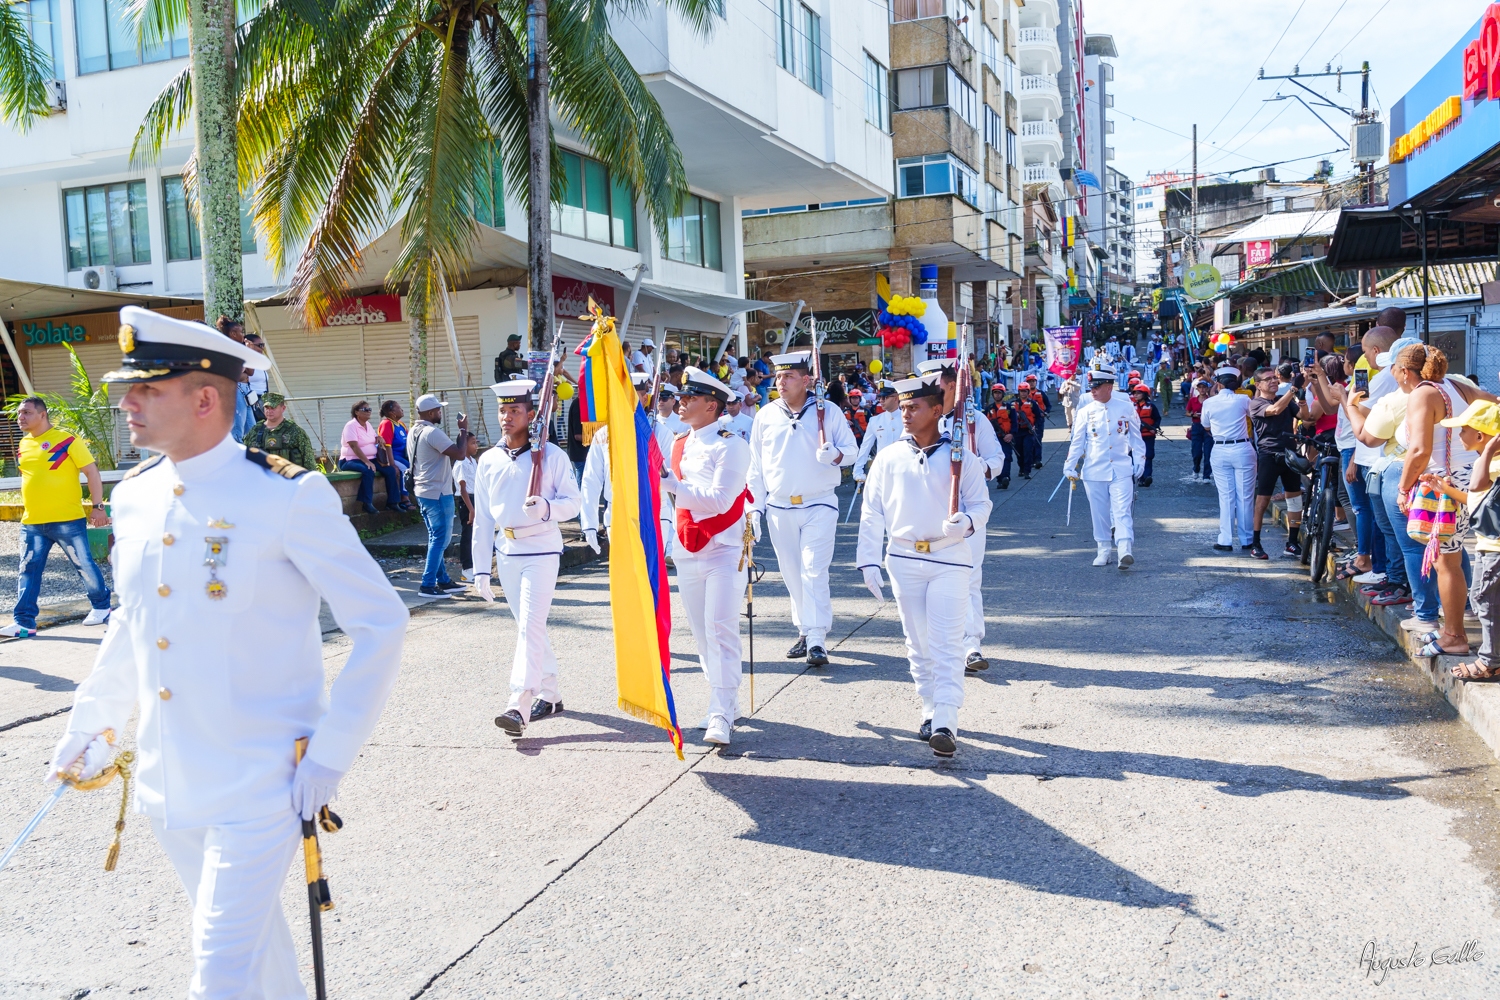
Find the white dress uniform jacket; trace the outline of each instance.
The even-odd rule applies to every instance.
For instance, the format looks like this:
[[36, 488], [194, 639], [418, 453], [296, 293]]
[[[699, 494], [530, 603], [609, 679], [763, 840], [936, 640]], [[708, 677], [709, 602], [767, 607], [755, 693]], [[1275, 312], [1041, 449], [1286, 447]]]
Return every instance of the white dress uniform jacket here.
[[866, 478], [866, 470], [871, 459], [878, 449], [883, 449], [899, 440], [904, 432], [899, 410], [888, 412], [882, 409], [875, 414], [868, 422], [865, 433], [854, 467], [854, 479], [859, 480]]
[[609, 464], [608, 427], [604, 426], [596, 429], [591, 439], [581, 480], [582, 505], [580, 512], [581, 528], [597, 530], [600, 526], [599, 507], [601, 495], [606, 506], [602, 523], [607, 527], [611, 522], [612, 500], [612, 489]]
[[727, 414], [719, 419], [719, 424], [744, 441], [748, 443], [754, 422], [754, 417], [742, 408], [740, 413], [732, 416]]
[[[942, 525], [948, 516], [951, 479], [950, 442], [945, 434], [937, 446], [924, 452], [909, 436], [903, 436], [896, 445], [877, 454], [866, 481], [857, 552], [857, 567], [881, 565], [881, 546], [887, 533], [891, 539], [886, 554], [891, 557], [971, 567], [971, 550], [967, 544], [950, 544], [935, 551], [919, 551], [918, 542], [929, 548], [943, 538]], [[971, 527], [984, 525], [993, 506], [984, 479], [983, 464], [966, 451], [960, 478], [960, 511], [970, 516]]]
[[493, 447], [480, 456], [474, 489], [475, 501], [475, 522], [473, 536], [473, 553], [476, 573], [488, 573], [493, 555], [510, 556], [549, 554], [561, 555], [564, 547], [559, 523], [579, 516], [582, 499], [567, 453], [549, 441], [543, 448], [543, 470], [538, 494], [549, 502], [541, 520], [529, 521], [522, 509], [528, 493], [534, 459], [528, 447], [513, 456], [504, 446]]
[[[704, 520], [727, 511], [746, 487], [750, 458], [748, 445], [736, 435], [716, 422], [690, 432], [683, 440], [683, 451], [680, 463], [681, 475], [673, 493], [676, 507], [690, 512], [696, 520]], [[706, 557], [719, 548], [729, 547], [737, 554], [741, 551], [743, 535], [743, 517], [714, 535], [705, 548], [694, 554], [679, 545], [675, 559], [687, 561]], [[666, 457], [670, 468], [671, 452]]]
[[1141, 436], [1139, 415], [1124, 394], [1114, 393], [1106, 404], [1092, 399], [1078, 410], [1075, 416], [1070, 447], [1065, 464], [1065, 470], [1081, 470], [1078, 477], [1086, 481], [1107, 481], [1118, 478], [1128, 480], [1144, 467], [1144, 444]]
[[[110, 727], [121, 733], [134, 709], [139, 708], [136, 808], [170, 830], [246, 822], [289, 812], [294, 740], [310, 735], [309, 757], [334, 770], [347, 772], [376, 723], [397, 677], [408, 615], [402, 603], [344, 515], [339, 497], [321, 473], [287, 478], [246, 457], [246, 449], [227, 437], [217, 447], [177, 464], [163, 456], [122, 481], [112, 493], [115, 543], [112, 558], [121, 607], [112, 615], [91, 676], [79, 686], [68, 731], [93, 734]], [[319, 624], [320, 596], [354, 645], [330, 692], [325, 695], [324, 653]], [[216, 569], [205, 565], [209, 538], [225, 539]], [[225, 588], [219, 600], [208, 596], [213, 577]]]
[[[840, 468], [854, 464], [859, 449], [842, 411], [831, 403], [824, 401], [824, 431], [828, 444], [843, 453], [837, 466], [818, 461], [819, 433], [815, 399], [810, 394], [800, 411], [794, 415], [784, 400], [778, 399], [758, 412], [751, 432], [749, 485], [754, 497], [755, 509], [763, 512], [768, 507], [791, 508], [808, 505], [822, 499], [836, 511], [837, 505], [832, 496], [841, 481]], [[802, 498], [798, 504], [790, 500], [794, 496]]]

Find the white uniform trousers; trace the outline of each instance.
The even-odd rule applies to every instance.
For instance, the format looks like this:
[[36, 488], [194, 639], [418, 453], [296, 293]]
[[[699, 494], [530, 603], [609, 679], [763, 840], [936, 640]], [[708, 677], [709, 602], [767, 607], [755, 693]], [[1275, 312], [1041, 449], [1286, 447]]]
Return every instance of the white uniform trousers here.
[[969, 605], [970, 567], [889, 555], [886, 564], [903, 629], [910, 669], [925, 717], [933, 719], [933, 728], [948, 728], [957, 736], [957, 713], [964, 701], [964, 655], [960, 642]]
[[[1133, 512], [1134, 484], [1131, 476], [1118, 474], [1110, 481], [1083, 480], [1092, 516], [1094, 539], [1100, 547], [1124, 541], [1133, 542]], [[1113, 526], [1113, 540], [1110, 534]]]
[[715, 545], [695, 555], [675, 560], [678, 592], [689, 626], [697, 644], [699, 659], [710, 693], [708, 716], [721, 715], [732, 725], [739, 716], [738, 697], [742, 673], [742, 661], [739, 617], [743, 610], [747, 576], [738, 566], [741, 551], [740, 547]]
[[[770, 537], [790, 597], [792, 621], [809, 646], [826, 646], [826, 636], [833, 623], [828, 572], [833, 553], [839, 511], [834, 507], [820, 504], [791, 510], [768, 506], [766, 514]], [[835, 504], [836, 498], [831, 495], [826, 500]]]
[[677, 543], [675, 525], [675, 508], [670, 494], [663, 489], [660, 493], [660, 530], [663, 541], [664, 555], [671, 559], [674, 555], [675, 547]]
[[982, 642], [986, 634], [982, 590], [983, 564], [987, 539], [987, 530], [978, 530], [966, 540], [970, 548], [973, 567], [969, 576], [969, 600], [964, 632], [964, 653], [981, 652]]
[[497, 553], [496, 568], [506, 601], [518, 627], [510, 684], [509, 709], [516, 709], [529, 720], [529, 710], [533, 699], [539, 697], [550, 703], [559, 702], [558, 661], [547, 632], [547, 620], [558, 576], [560, 556], [554, 554], [506, 556]]
[[190, 1000], [306, 1000], [307, 992], [299, 977], [297, 952], [281, 904], [282, 887], [301, 842], [300, 816], [289, 810], [254, 821], [217, 826], [167, 830], [160, 819], [151, 819], [152, 829], [178, 874], [193, 905], [192, 936], [194, 971], [188, 994]]
[[1213, 452], [1213, 475], [1219, 498], [1220, 527], [1218, 545], [1235, 545], [1235, 529], [1237, 520], [1239, 544], [1247, 547], [1253, 540], [1253, 512], [1257, 462], [1254, 449], [1248, 441], [1233, 444], [1215, 445]]

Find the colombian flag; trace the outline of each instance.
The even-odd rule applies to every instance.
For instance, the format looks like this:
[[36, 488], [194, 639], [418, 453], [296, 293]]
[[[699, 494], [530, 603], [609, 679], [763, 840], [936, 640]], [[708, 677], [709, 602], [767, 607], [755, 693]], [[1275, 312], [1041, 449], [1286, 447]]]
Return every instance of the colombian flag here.
[[669, 589], [659, 515], [662, 456], [645, 413], [632, 386], [612, 317], [607, 317], [592, 307], [594, 323], [579, 384], [580, 409], [587, 403], [584, 420], [607, 426], [612, 498], [609, 574], [619, 708], [631, 715], [667, 730], [679, 759], [683, 759], [682, 740], [670, 686], [670, 616]]

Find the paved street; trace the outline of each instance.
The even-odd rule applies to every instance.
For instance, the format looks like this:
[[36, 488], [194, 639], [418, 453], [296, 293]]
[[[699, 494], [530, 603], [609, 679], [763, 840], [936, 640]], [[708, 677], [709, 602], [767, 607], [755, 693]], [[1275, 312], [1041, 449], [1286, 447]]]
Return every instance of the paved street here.
[[[1040, 477], [996, 495], [985, 587], [992, 669], [968, 680], [958, 757], [942, 762], [912, 737], [919, 720], [893, 606], [876, 607], [853, 568], [855, 524], [839, 528], [832, 665], [816, 672], [780, 657], [795, 638], [774, 564], [757, 590], [755, 710], [725, 751], [709, 753], [690, 731], [688, 761], [677, 762], [664, 735], [616, 711], [605, 571], [598, 565], [565, 578], [552, 617], [567, 712], [512, 743], [490, 721], [501, 710], [515, 627], [502, 606], [443, 601], [414, 610], [400, 682], [375, 736], [341, 790], [346, 830], [323, 841], [336, 908], [326, 925], [332, 995], [339, 998], [600, 997], [1347, 997], [1381, 988], [1401, 997], [1484, 997], [1500, 992], [1496, 760], [1369, 621], [1315, 595], [1294, 563], [1214, 554], [1214, 489], [1186, 484], [1187, 450], [1179, 424], [1159, 446], [1155, 484], [1137, 499], [1137, 567], [1095, 569], [1083, 492], [1064, 526], [1065, 492], [1049, 505], [1065, 437], [1053, 429]], [[142, 819], [132, 816], [118, 872], [100, 871], [118, 798], [118, 788], [66, 798], [0, 884], [0, 995], [17, 998], [183, 996], [190, 972], [187, 902]], [[71, 626], [0, 646], [0, 833], [7, 843], [44, 795], [40, 780], [76, 681], [86, 675], [99, 632]], [[676, 616], [674, 689], [683, 722], [700, 718], [708, 696], [680, 610]], [[283, 897], [296, 936], [305, 936], [305, 892], [297, 865]], [[1416, 951], [1420, 968], [1366, 969], [1360, 958], [1405, 958]], [[1432, 964], [1476, 939], [1481, 959]], [[324, 649], [335, 671], [348, 644], [333, 632]]]

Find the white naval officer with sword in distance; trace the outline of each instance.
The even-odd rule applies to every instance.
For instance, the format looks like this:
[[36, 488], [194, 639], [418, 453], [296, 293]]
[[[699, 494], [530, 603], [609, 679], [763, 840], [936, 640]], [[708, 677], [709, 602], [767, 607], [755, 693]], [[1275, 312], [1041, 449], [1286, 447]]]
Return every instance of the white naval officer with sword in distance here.
[[[408, 612], [343, 513], [340, 498], [324, 476], [236, 443], [230, 435], [241, 368], [268, 368], [269, 359], [200, 323], [174, 319], [132, 306], [121, 310], [122, 367], [100, 379], [125, 389], [120, 402], [134, 446], [154, 452], [113, 489], [113, 573], [121, 604], [112, 616], [91, 675], [81, 684], [48, 774], [67, 770], [89, 748], [83, 778], [98, 765], [105, 730], [120, 732], [138, 709], [136, 810], [147, 817], [191, 900], [193, 970], [188, 996], [194, 999], [307, 997], [280, 897], [289, 867], [301, 843], [302, 823], [328, 804], [376, 724], [398, 674]], [[332, 689], [325, 693], [320, 597], [353, 645]], [[311, 737], [301, 764], [295, 764], [295, 742]]]
[[[579, 517], [584, 540], [597, 555], [601, 551], [598, 541], [600, 522], [599, 508], [601, 497], [605, 505], [603, 524], [607, 529], [611, 522], [612, 496], [609, 461], [608, 426], [599, 426], [591, 437], [580, 485], [582, 504]], [[639, 402], [648, 407], [652, 377], [649, 373], [636, 372], [629, 375]], [[654, 432], [664, 461], [668, 458], [672, 434], [663, 423], [657, 423]], [[664, 521], [669, 521], [668, 511], [663, 510]]]
[[[988, 669], [989, 664], [981, 649], [986, 632], [982, 590], [984, 561], [987, 543], [987, 523], [981, 523], [975, 533], [967, 538], [972, 554], [969, 603], [964, 630], [965, 670], [971, 672]], [[981, 412], [973, 411], [969, 413], [971, 433], [965, 432], [964, 446], [983, 462], [982, 471], [986, 481], [996, 478], [1005, 470], [1004, 452], [992, 424]], [[960, 415], [956, 413], [957, 385], [956, 359], [933, 359], [919, 364], [920, 373], [938, 373], [943, 391], [943, 407], [942, 432], [951, 436], [954, 432], [955, 422]], [[978, 402], [973, 398], [974, 386], [969, 387], [969, 403]]]
[[1116, 549], [1119, 569], [1133, 565], [1133, 521], [1134, 479], [1144, 470], [1144, 447], [1137, 410], [1123, 394], [1114, 394], [1116, 373], [1107, 363], [1089, 373], [1091, 399], [1076, 411], [1069, 451], [1064, 466], [1066, 477], [1082, 480], [1088, 497], [1097, 552], [1093, 566], [1107, 566]]
[[[517, 628], [506, 711], [495, 719], [495, 724], [512, 737], [521, 737], [531, 721], [562, 712], [557, 658], [546, 628], [564, 546], [559, 523], [578, 516], [583, 501], [566, 452], [547, 440], [535, 454], [531, 447], [531, 425], [536, 413], [531, 393], [537, 383], [529, 379], [517, 378], [490, 386], [497, 397], [502, 440], [479, 458], [474, 487], [475, 520], [472, 545], [476, 590], [487, 603], [496, 600], [491, 583], [491, 559]], [[540, 475], [534, 475], [538, 452], [541, 458]]]
[[792, 619], [800, 634], [797, 642], [788, 652], [787, 659], [805, 658], [809, 666], [827, 665], [826, 636], [832, 624], [828, 571], [832, 558], [839, 511], [835, 492], [842, 479], [841, 469], [854, 463], [859, 449], [841, 409], [815, 397], [811, 350], [772, 356], [778, 399], [758, 411], [751, 434], [749, 485], [753, 498], [752, 529], [758, 541], [763, 515], [790, 598]]
[[878, 450], [896, 442], [903, 432], [899, 410], [899, 398], [892, 381], [881, 380], [877, 392], [880, 406], [877, 412], [869, 419], [853, 469], [853, 478], [858, 483], [863, 483], [867, 476], [866, 471], [871, 460]]
[[687, 367], [680, 397], [680, 416], [691, 430], [675, 439], [667, 461], [662, 488], [673, 495], [676, 507], [676, 573], [678, 594], [696, 642], [710, 697], [708, 712], [702, 724], [706, 742], [728, 746], [738, 713], [742, 665], [739, 619], [748, 579], [740, 564], [749, 494], [746, 486], [750, 460], [748, 444], [718, 421], [733, 393], [725, 383], [692, 366]]
[[938, 756], [951, 757], [957, 751], [958, 713], [963, 704], [965, 667], [962, 642], [969, 601], [969, 583], [974, 552], [965, 540], [983, 529], [992, 507], [981, 460], [964, 448], [957, 448], [958, 464], [950, 436], [942, 431], [943, 393], [937, 373], [896, 382], [905, 434], [898, 443], [877, 453], [866, 481], [856, 560], [871, 593], [882, 602], [881, 545], [888, 535], [884, 563], [890, 576], [923, 719], [917, 733]]

